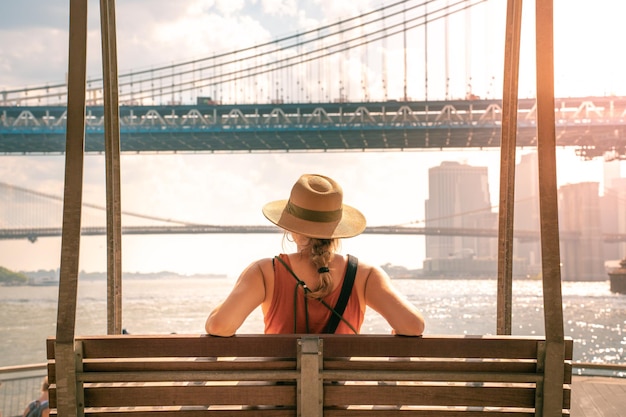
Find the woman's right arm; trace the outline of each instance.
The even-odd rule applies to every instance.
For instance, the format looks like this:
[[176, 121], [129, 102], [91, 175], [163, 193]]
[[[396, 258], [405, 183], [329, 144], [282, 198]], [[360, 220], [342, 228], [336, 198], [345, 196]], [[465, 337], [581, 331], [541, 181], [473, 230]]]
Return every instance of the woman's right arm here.
[[232, 336], [243, 323], [250, 313], [262, 303], [265, 297], [265, 285], [262, 264], [268, 260], [261, 260], [253, 263], [244, 270], [237, 281], [233, 289], [226, 299], [211, 312], [205, 323], [205, 329], [208, 334], [218, 336]]

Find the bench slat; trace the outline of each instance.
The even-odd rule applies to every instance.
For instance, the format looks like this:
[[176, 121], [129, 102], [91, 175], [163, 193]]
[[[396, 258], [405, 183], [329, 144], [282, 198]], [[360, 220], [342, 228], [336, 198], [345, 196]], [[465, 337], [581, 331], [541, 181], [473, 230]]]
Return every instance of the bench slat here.
[[[324, 374], [326, 379], [346, 379], [345, 375], [359, 375], [358, 380], [390, 379], [386, 374], [394, 374], [398, 380], [406, 380], [414, 378], [418, 380], [429, 380], [429, 378], [446, 379], [453, 381], [496, 381], [523, 382], [536, 381], [543, 376], [537, 369], [536, 361], [519, 360], [495, 361], [412, 361], [406, 361], [348, 360], [333, 359], [324, 361]], [[564, 384], [571, 384], [571, 373], [572, 365], [569, 361], [565, 366]]]
[[[95, 361], [86, 360], [83, 364], [83, 372], [78, 378], [83, 381], [93, 381], [98, 380], [109, 381], [124, 377], [120, 381], [128, 381], [127, 373], [151, 374], [146, 381], [159, 380], [164, 373], [169, 373], [168, 378], [175, 378], [175, 380], [206, 380], [217, 379], [217, 375], [226, 372], [230, 373], [238, 372], [242, 375], [252, 372], [265, 372], [270, 379], [279, 379], [283, 378], [270, 376], [275, 372], [287, 372], [291, 370], [296, 371], [296, 359], [274, 360], [270, 358], [259, 358], [259, 360], [249, 361], [232, 360], [228, 361], [202, 361], [193, 359], [177, 358], [177, 360], [165, 361], [156, 361], [148, 359], [142, 360], [131, 360], [113, 359], [109, 361]], [[49, 361], [47, 368], [50, 383], [54, 383], [56, 379], [55, 362]], [[107, 373], [118, 375], [103, 377]], [[293, 377], [287, 373], [287, 380]], [[207, 378], [207, 372], [212, 374]], [[95, 375], [88, 377], [84, 375]]]
[[430, 371], [469, 372], [495, 372], [528, 373], [535, 373], [537, 368], [536, 361], [524, 360], [490, 361], [468, 361], [463, 359], [457, 360], [364, 360], [352, 360], [330, 359], [324, 361], [324, 370], [355, 370], [392, 371], [396, 370], [411, 371], [419, 371], [426, 372]]
[[174, 382], [194, 382], [217, 381], [295, 381], [299, 376], [298, 371], [268, 370], [263, 370], [259, 371], [219, 371], [197, 372], [160, 371], [128, 372], [85, 372], [77, 374], [77, 380], [83, 382], [92, 383], [139, 382], [161, 382], [165, 381]]
[[[286, 408], [262, 409], [244, 409], [240, 408], [228, 409], [217, 409], [201, 407], [173, 407], [168, 409], [148, 410], [135, 408], [129, 409], [106, 410], [98, 409], [91, 409], [85, 410], [85, 417], [188, 417], [205, 417], [208, 415], [219, 417], [294, 417], [296, 414], [295, 410]], [[53, 409], [50, 414], [51, 417], [58, 417]]]
[[288, 359], [262, 358], [255, 358], [255, 360], [238, 360], [237, 358], [232, 360], [215, 360], [207, 361], [195, 358], [176, 358], [175, 360], [161, 361], [156, 361], [149, 358], [141, 360], [124, 360], [94, 361], [86, 360], [83, 364], [83, 370], [86, 372], [140, 372], [149, 369], [153, 371], [206, 372], [214, 372], [238, 370], [243, 371], [257, 371], [271, 369], [296, 370], [296, 358]]
[[296, 406], [296, 385], [240, 384], [228, 385], [154, 386], [143, 385], [139, 386], [130, 385], [120, 386], [85, 386], [85, 407], [105, 407], [113, 404], [117, 407], [159, 406], [198, 406], [221, 405], [275, 405]]
[[357, 405], [414, 405], [437, 406], [468, 406], [503, 407], [534, 408], [535, 398], [535, 388], [530, 386], [470, 386], [432, 385], [329, 385], [324, 388], [324, 406]]
[[[227, 338], [204, 335], [109, 335], [105, 336], [87, 336], [76, 338], [83, 344], [83, 358], [131, 358], [196, 357], [200, 358], [223, 357], [286, 357], [295, 358], [297, 348], [293, 335], [264, 335], [264, 338], [260, 338], [256, 335], [239, 335]], [[54, 358], [55, 353], [53, 340], [49, 339], [47, 345], [48, 359]]]
[[424, 382], [439, 382], [443, 381], [472, 383], [477, 382], [483, 383], [488, 382], [525, 383], [537, 383], [543, 379], [542, 375], [534, 373], [502, 373], [480, 372], [433, 372], [389, 371], [324, 371], [323, 376], [324, 380], [337, 382], [338, 381], [401, 381]]
[[[334, 335], [334, 337], [324, 337], [324, 357], [398, 357], [449, 358], [492, 358], [515, 359], [537, 359], [538, 345], [542, 338], [517, 336], [512, 337], [492, 336], [465, 336], [461, 338], [457, 336], [415, 337], [401, 337], [391, 338], [385, 335], [370, 335], [364, 340], [361, 335]], [[572, 345], [566, 345], [565, 360], [571, 360], [573, 352]]]
[[[489, 409], [485, 410], [481, 408], [477, 409], [443, 407], [433, 408], [435, 407], [412, 408], [405, 407], [400, 411], [394, 408], [385, 408], [381, 406], [377, 407], [362, 409], [326, 409], [324, 413], [324, 417], [398, 417], [398, 415], [405, 417], [536, 417], [534, 410]], [[564, 414], [563, 417], [568, 417]]]

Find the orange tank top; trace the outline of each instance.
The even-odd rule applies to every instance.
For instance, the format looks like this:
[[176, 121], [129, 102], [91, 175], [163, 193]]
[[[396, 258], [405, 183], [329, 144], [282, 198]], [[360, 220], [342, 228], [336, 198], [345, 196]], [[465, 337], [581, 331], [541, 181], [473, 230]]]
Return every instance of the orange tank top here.
[[[307, 333], [307, 315], [309, 333], [314, 334], [322, 333], [331, 316], [331, 311], [318, 300], [309, 298], [305, 309], [304, 291], [293, 276], [280, 261], [274, 259], [274, 290], [271, 304], [264, 318], [265, 334], [302, 334]], [[364, 315], [362, 311], [355, 286], [353, 286], [343, 317], [359, 332], [363, 321]], [[345, 269], [342, 280], [332, 292], [323, 298], [324, 302], [334, 308], [339, 297], [345, 274]], [[355, 334], [348, 325], [341, 320], [334, 334]], [[280, 258], [291, 268], [288, 256], [281, 253]]]

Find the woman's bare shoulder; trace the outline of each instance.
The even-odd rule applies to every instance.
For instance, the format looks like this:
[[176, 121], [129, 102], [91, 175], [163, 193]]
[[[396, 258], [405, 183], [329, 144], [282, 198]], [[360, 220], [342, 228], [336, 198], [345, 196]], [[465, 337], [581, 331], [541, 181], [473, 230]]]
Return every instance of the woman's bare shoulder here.
[[273, 266], [274, 258], [262, 258], [254, 261], [249, 264], [244, 270], [241, 275], [247, 275], [251, 273], [253, 274], [261, 271], [264, 275], [268, 271], [272, 270]]
[[386, 276], [386, 272], [379, 266], [371, 264], [371, 263], [366, 260], [359, 259], [357, 255], [358, 263], [358, 270], [359, 270], [368, 274], [374, 274], [379, 275]]

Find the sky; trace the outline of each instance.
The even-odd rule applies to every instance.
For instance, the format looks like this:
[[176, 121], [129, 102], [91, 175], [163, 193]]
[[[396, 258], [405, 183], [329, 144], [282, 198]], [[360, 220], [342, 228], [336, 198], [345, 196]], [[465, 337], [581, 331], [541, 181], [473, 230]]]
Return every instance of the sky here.
[[[492, 202], [497, 205], [499, 152], [467, 150], [460, 152], [403, 152], [183, 155], [124, 155], [122, 159], [122, 209], [161, 217], [206, 223], [231, 224], [267, 224], [259, 209], [267, 201], [286, 198], [291, 187], [300, 174], [313, 172], [328, 175], [342, 183], [347, 203], [362, 209], [371, 225], [405, 224], [422, 220], [427, 191], [427, 170], [445, 160], [458, 160], [473, 165], [489, 167]], [[119, 73], [184, 61], [244, 47], [329, 23], [387, 4], [391, 0], [360, 0], [356, 2], [329, 0], [120, 0], [116, 1]], [[626, 37], [626, 3], [611, 1], [555, 0], [555, 87], [558, 96], [626, 95], [626, 83], [621, 79], [626, 70], [626, 57], [616, 45]], [[67, 72], [68, 0], [23, 0], [3, 3], [0, 19], [0, 91], [63, 81]], [[280, 235], [256, 236], [219, 236], [124, 237], [123, 246], [123, 270], [138, 272], [173, 270], [183, 273], [210, 272], [234, 274], [256, 257], [271, 256], [282, 249]], [[471, 62], [449, 63], [454, 67], [476, 70], [476, 88], [488, 89], [493, 65], [498, 69], [505, 0], [490, 0], [493, 7], [480, 10], [472, 24], [473, 44], [468, 39], [462, 48], [471, 49]], [[61, 196], [63, 188], [64, 156], [22, 156], [0, 155], [0, 180], [15, 185]], [[343, 241], [343, 251], [362, 255], [373, 263], [391, 263], [420, 268], [423, 255], [423, 237], [377, 238], [363, 236]], [[47, 238], [34, 242], [0, 241], [0, 265], [16, 270], [57, 269], [60, 255], [60, 239]], [[602, 180], [602, 160], [581, 162], [571, 149], [558, 150], [558, 184]], [[527, 0], [524, 11], [520, 96], [533, 96], [534, 83], [532, 2]], [[92, 155], [86, 157], [84, 201], [104, 205], [104, 157]], [[83, 238], [81, 250], [81, 268], [88, 271], [104, 271], [106, 263], [105, 238]], [[88, 74], [100, 75], [99, 1], [90, 0]], [[456, 28], [462, 35], [469, 29]]]
[[[243, 48], [332, 23], [395, 2], [391, 0], [361, 0], [353, 2], [341, 2], [332, 0], [178, 0], [117, 0], [116, 5], [118, 64], [120, 73], [210, 56], [217, 53]], [[626, 34], [622, 19], [626, 12], [626, 3], [611, 0], [554, 0], [555, 28], [555, 87], [558, 96], [626, 95], [626, 87], [620, 78], [626, 68], [626, 59], [615, 46]], [[22, 0], [13, 2], [4, 2], [0, 16], [0, 38], [3, 46], [0, 52], [0, 90], [63, 82], [67, 71], [67, 52], [69, 5], [68, 0]], [[449, 19], [452, 55], [459, 55], [459, 61], [449, 63], [451, 74], [458, 68], [470, 68], [472, 80], [478, 85], [487, 81], [480, 78], [500, 77], [500, 72], [489, 67], [500, 69], [506, 7], [505, 0], [489, 0], [467, 12], [471, 17], [469, 25], [462, 13]], [[523, 14], [520, 95], [533, 94], [534, 1], [525, 1]], [[89, 0], [88, 74], [92, 77], [101, 75], [99, 1]], [[431, 49], [443, 49], [443, 36], [434, 23], [430, 41]], [[432, 10], [453, 0], [437, 0], [430, 3]], [[441, 71], [432, 71], [428, 76], [436, 80]], [[410, 47], [422, 48], [422, 44], [416, 40]], [[469, 51], [471, 56], [466, 58], [464, 51]], [[482, 94], [489, 88], [483, 85]]]

